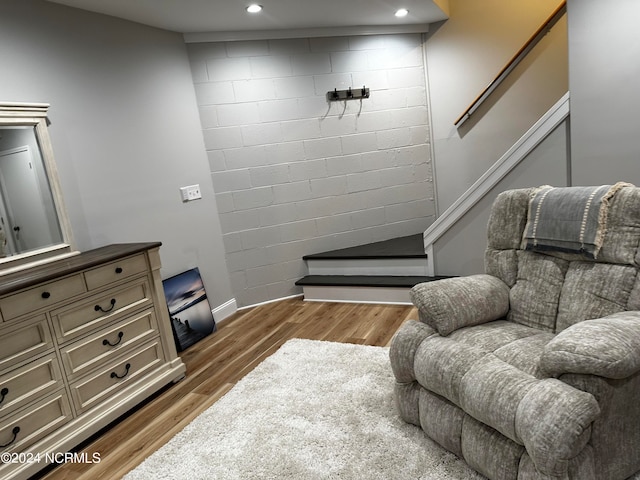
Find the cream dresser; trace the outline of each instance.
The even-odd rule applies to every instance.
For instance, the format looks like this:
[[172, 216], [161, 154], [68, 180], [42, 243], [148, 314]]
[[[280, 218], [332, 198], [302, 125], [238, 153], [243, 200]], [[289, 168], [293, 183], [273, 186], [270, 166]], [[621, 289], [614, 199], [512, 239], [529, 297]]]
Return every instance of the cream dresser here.
[[0, 479], [24, 479], [32, 475], [120, 416], [165, 385], [185, 377], [185, 366], [177, 355], [160, 276], [159, 243], [115, 244], [71, 257], [0, 277], [0, 459]]

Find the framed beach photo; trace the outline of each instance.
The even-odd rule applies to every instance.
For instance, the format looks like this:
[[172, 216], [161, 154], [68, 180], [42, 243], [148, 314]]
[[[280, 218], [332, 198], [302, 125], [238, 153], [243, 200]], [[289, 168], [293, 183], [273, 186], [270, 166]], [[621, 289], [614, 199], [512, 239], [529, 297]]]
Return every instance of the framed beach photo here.
[[217, 327], [198, 268], [194, 268], [164, 280], [163, 286], [175, 339], [177, 350], [182, 351], [207, 336], [216, 331]]

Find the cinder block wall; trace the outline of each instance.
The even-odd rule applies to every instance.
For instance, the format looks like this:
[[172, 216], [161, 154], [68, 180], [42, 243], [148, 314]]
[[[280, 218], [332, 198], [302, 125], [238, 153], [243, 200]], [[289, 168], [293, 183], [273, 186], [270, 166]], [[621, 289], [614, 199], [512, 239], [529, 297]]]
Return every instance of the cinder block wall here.
[[[188, 49], [225, 246], [233, 292], [240, 307], [299, 293], [293, 282], [306, 274], [303, 255], [423, 232], [434, 219], [433, 181], [431, 165], [425, 69], [421, 34], [409, 34], [188, 44]], [[370, 87], [370, 99], [327, 102], [328, 90]]]

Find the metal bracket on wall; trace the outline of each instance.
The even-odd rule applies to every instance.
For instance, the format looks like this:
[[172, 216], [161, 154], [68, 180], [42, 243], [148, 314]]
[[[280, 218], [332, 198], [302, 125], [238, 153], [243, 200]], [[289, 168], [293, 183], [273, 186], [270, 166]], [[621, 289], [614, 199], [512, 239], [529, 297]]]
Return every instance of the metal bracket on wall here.
[[370, 98], [370, 89], [364, 86], [361, 88], [349, 88], [345, 90], [337, 90], [337, 88], [332, 91], [327, 92], [327, 100], [330, 101], [351, 100], [355, 99]]

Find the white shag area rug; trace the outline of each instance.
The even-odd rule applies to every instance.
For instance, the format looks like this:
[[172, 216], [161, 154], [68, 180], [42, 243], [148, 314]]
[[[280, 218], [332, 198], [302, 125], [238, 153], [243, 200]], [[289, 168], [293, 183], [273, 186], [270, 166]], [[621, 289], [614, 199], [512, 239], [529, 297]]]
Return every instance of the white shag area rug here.
[[128, 480], [185, 479], [233, 479], [413, 479], [484, 479], [463, 462], [431, 441], [417, 427], [404, 423], [396, 413], [393, 397], [393, 380], [387, 348], [297, 339], [287, 342], [239, 382], [224, 396], [124, 478]]

